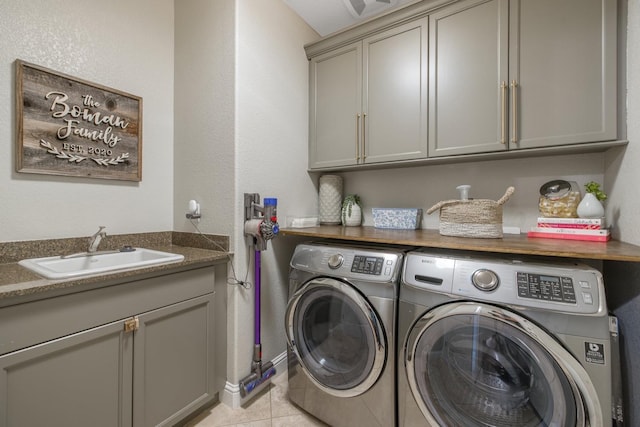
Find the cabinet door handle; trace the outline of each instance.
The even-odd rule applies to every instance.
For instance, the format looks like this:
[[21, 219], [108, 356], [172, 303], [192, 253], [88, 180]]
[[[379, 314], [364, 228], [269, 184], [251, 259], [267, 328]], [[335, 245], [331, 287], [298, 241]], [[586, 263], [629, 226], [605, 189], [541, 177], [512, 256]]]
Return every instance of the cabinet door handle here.
[[139, 319], [136, 315], [135, 317], [125, 320], [124, 325], [124, 332], [134, 332], [138, 330], [139, 328]]
[[362, 130], [362, 159], [363, 163], [365, 162], [366, 158], [366, 120], [367, 114], [363, 112], [363, 120], [362, 125], [363, 123]]
[[356, 116], [356, 138], [355, 142], [356, 156], [356, 163], [360, 163], [360, 151], [359, 147], [360, 143], [360, 118], [361, 116], [359, 112]]
[[511, 84], [512, 106], [512, 134], [511, 143], [518, 143], [518, 135], [517, 122], [518, 124], [517, 115], [517, 89], [518, 85], [516, 81], [512, 79]]
[[506, 125], [507, 121], [506, 116], [507, 118], [507, 83], [504, 81], [502, 81], [500, 86], [501, 90], [501, 114], [500, 133], [501, 131], [500, 142], [502, 144], [507, 144], [507, 135], [506, 137], [507, 132]]

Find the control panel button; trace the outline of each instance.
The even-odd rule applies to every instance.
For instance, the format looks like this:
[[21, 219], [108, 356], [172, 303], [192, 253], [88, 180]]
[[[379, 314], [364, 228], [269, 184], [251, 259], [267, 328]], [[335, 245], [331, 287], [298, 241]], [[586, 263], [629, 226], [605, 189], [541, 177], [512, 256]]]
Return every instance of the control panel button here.
[[329, 257], [328, 262], [328, 266], [332, 269], [336, 269], [340, 267], [343, 263], [344, 262], [344, 258], [342, 254], [334, 254]]
[[582, 289], [590, 289], [591, 287], [591, 286], [590, 282], [581, 280], [580, 279], [579, 284]]
[[587, 292], [582, 292], [583, 301], [585, 304], [592, 305], [593, 303], [593, 301], [592, 294]]
[[479, 269], [474, 272], [471, 279], [474, 286], [479, 289], [483, 291], [493, 291], [498, 287], [499, 283], [499, 279], [495, 272], [487, 269]]

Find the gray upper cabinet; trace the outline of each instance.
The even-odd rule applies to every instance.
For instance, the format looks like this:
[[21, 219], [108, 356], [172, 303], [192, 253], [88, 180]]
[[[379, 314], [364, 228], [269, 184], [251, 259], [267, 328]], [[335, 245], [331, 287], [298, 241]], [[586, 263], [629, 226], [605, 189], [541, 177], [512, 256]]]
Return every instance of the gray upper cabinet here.
[[388, 162], [426, 157], [427, 153], [427, 19], [419, 19], [370, 36], [362, 40], [312, 58], [310, 64], [310, 130], [309, 169], [318, 169], [342, 166]]
[[429, 157], [507, 150], [506, 110], [508, 71], [508, 0], [470, 0], [456, 3], [430, 15], [430, 67], [429, 78], [430, 86]]
[[612, 140], [616, 139], [617, 74], [617, 5], [615, 0], [511, 0], [510, 5], [510, 86], [512, 102], [509, 115], [510, 129], [510, 149], [518, 149]]
[[309, 164], [310, 169], [337, 166], [353, 165], [357, 163], [362, 102], [362, 43], [358, 42], [312, 59], [310, 63], [310, 131]]
[[613, 140], [617, 137], [616, 120], [616, 2], [612, 0], [468, 0], [457, 2], [430, 15], [430, 122], [429, 157], [526, 149]]
[[617, 0], [424, 0], [305, 46], [310, 62], [310, 107], [309, 170], [325, 170], [457, 162], [462, 155], [467, 159], [492, 159], [602, 151], [628, 142], [619, 139], [617, 114], [619, 89], [617, 82]]

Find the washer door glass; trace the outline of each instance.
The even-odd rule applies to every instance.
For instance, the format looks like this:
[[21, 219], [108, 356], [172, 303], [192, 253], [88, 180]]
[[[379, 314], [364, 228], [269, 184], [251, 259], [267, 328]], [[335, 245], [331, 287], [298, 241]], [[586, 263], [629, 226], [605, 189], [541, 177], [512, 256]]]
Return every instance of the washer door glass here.
[[[580, 392], [571, 373], [581, 368], [575, 359], [544, 331], [518, 315], [495, 307], [472, 303], [458, 303], [437, 308], [420, 319], [409, 336], [407, 362], [409, 381], [413, 392], [424, 415], [433, 422], [445, 426], [585, 426], [585, 414]], [[565, 361], [559, 359], [558, 354], [578, 364], [568, 369]]]
[[292, 298], [287, 309], [287, 335], [290, 345], [296, 354], [305, 373], [319, 388], [332, 395], [346, 397], [356, 396], [368, 390], [380, 376], [386, 357], [386, 341], [379, 316], [362, 295], [351, 286], [338, 280], [327, 278], [318, 278], [304, 285]]

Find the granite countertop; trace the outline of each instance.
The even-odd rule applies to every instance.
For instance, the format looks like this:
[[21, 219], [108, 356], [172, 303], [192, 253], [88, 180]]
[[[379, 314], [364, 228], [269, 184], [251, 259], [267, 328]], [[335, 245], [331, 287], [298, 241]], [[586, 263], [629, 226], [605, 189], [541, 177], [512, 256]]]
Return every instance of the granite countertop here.
[[[162, 238], [145, 242], [150, 244], [136, 244], [135, 246], [184, 255], [184, 260], [176, 263], [124, 270], [110, 273], [100, 274], [68, 279], [46, 279], [19, 265], [17, 259], [5, 258], [0, 265], [0, 306], [10, 305], [34, 299], [46, 298], [53, 296], [94, 288], [100, 286], [127, 282], [129, 278], [134, 280], [223, 263], [230, 259], [231, 253], [222, 250], [226, 246], [210, 248], [195, 247], [183, 245], [191, 243], [188, 239], [177, 239], [175, 237], [169, 240]], [[22, 254], [22, 258], [50, 256], [42, 253], [29, 256]], [[176, 244], [176, 240], [182, 240], [180, 245]]]

